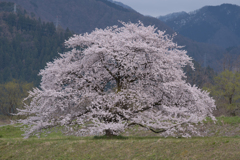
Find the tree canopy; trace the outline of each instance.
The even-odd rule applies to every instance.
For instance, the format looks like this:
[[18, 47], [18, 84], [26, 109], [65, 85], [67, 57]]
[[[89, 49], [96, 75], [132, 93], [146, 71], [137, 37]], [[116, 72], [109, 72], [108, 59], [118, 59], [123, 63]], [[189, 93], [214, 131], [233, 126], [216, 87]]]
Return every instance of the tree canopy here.
[[29, 126], [25, 131], [25, 136], [28, 137], [50, 128], [57, 126], [62, 126], [65, 133], [81, 136], [86, 135], [92, 135], [111, 134], [118, 135], [126, 129], [133, 125], [139, 125], [152, 131], [158, 133], [162, 133], [166, 136], [170, 135], [176, 137], [178, 133], [183, 136], [189, 136], [189, 132], [199, 134], [192, 124], [200, 122], [208, 116], [214, 119], [212, 112], [215, 108], [214, 100], [210, 97], [207, 92], [190, 85], [184, 81], [185, 75], [182, 68], [187, 65], [193, 66], [192, 62], [190, 57], [186, 55], [186, 51], [172, 41], [173, 37], [168, 35], [152, 26], [145, 27], [140, 21], [138, 24], [121, 22], [123, 27], [114, 26], [103, 29], [97, 29], [92, 32], [81, 35], [75, 35], [65, 42], [66, 46], [72, 49], [72, 50], [63, 54], [52, 62], [47, 63], [47, 66], [40, 73], [42, 80], [39, 88], [36, 88], [32, 91], [27, 99], [31, 99], [30, 105], [25, 105], [25, 109], [19, 110], [19, 115], [28, 115], [28, 119], [18, 121]]
[[239, 109], [240, 103], [239, 104], [240, 96], [240, 73], [227, 70], [224, 70], [224, 71], [218, 74], [218, 75], [214, 77], [214, 81], [213, 85], [206, 86], [205, 89], [209, 90], [211, 94], [215, 99], [216, 101], [218, 111], [219, 109], [219, 114], [227, 114], [234, 115], [238, 114], [240, 107]]
[[31, 83], [24, 82], [20, 82], [16, 80], [14, 80], [4, 84], [0, 84], [0, 115], [2, 114], [6, 116], [12, 117], [13, 115], [11, 114], [15, 114], [17, 112], [17, 108], [21, 108], [23, 105], [22, 101], [28, 94], [28, 92], [27, 91], [33, 88], [33, 84]]

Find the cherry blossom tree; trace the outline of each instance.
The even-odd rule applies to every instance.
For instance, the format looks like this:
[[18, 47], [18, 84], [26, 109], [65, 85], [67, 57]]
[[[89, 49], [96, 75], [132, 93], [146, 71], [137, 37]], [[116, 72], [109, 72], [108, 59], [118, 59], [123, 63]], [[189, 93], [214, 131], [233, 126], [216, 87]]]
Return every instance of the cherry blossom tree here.
[[117, 135], [121, 133], [131, 126], [137, 125], [157, 133], [162, 133], [166, 136], [178, 136], [179, 134], [183, 136], [190, 136], [191, 133], [199, 133], [193, 124], [203, 121], [207, 117], [216, 118], [211, 114], [215, 107], [214, 100], [210, 97], [208, 93], [194, 86], [192, 86], [184, 81], [185, 75], [182, 69], [184, 66], [189, 65], [193, 67], [192, 60], [180, 46], [173, 42], [173, 36], [166, 35], [165, 32], [159, 31], [153, 26], [144, 26], [140, 21], [138, 24], [121, 22], [123, 27], [114, 26], [103, 29], [97, 29], [90, 33], [86, 33], [83, 35], [75, 35], [65, 42], [66, 46], [72, 50], [63, 54], [52, 62], [47, 63], [47, 66], [40, 73], [42, 80], [39, 88], [35, 88], [25, 100], [32, 100], [29, 105], [25, 105], [24, 109], [19, 110], [19, 115], [28, 115], [26, 119], [18, 120], [24, 125], [30, 126], [25, 129], [25, 136], [37, 135], [41, 132], [57, 126], [62, 126], [64, 133], [80, 136], [89, 135]]

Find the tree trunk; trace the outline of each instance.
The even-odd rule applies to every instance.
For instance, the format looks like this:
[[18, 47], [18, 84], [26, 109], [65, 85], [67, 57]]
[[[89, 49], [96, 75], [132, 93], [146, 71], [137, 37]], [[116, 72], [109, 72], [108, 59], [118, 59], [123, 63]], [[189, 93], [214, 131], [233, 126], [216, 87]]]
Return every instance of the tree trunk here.
[[232, 95], [229, 99], [229, 103], [232, 104]]
[[110, 129], [106, 129], [105, 131], [105, 135], [108, 137], [117, 136], [115, 135], [114, 135], [112, 130]]

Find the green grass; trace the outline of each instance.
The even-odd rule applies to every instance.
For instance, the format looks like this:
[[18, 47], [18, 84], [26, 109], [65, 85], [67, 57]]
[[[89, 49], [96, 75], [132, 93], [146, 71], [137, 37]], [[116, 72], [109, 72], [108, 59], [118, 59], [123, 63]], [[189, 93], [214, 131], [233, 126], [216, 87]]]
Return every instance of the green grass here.
[[114, 159], [165, 159], [217, 159], [238, 159], [240, 156], [240, 138], [198, 138], [184, 139], [152, 137], [129, 137], [126, 139], [96, 139], [92, 137], [81, 138], [77, 137], [64, 137], [60, 138], [40, 138], [42, 139], [32, 138], [25, 140], [17, 138], [0, 138], [0, 159], [53, 159], [57, 160], [64, 159], [78, 159], [82, 160], [87, 159], [95, 159], [99, 160]]
[[[22, 138], [20, 139], [24, 138], [23, 133], [25, 132], [21, 131], [21, 128], [16, 125], [8, 125], [0, 127], [0, 138], [9, 138], [7, 139], [16, 138]], [[46, 136], [49, 138], [56, 138], [69, 137], [71, 136], [67, 136], [63, 135], [60, 131], [54, 131]], [[43, 134], [39, 137], [44, 138], [45, 138], [45, 137]], [[33, 137], [29, 138], [31, 139], [32, 138], [38, 138], [35, 136]]]
[[234, 117], [230, 117], [220, 116], [222, 117], [217, 117], [217, 120], [223, 123], [228, 124], [235, 125], [236, 124], [240, 124], [240, 117], [236, 116]]
[[[233, 125], [240, 124], [240, 117], [238, 116], [231, 117], [219, 116], [221, 117], [216, 117], [217, 121], [216, 120], [216, 124], [220, 125], [224, 124], [228, 124]], [[205, 122], [204, 120], [204, 123], [213, 123], [213, 121], [209, 118], [207, 118]]]
[[22, 134], [24, 133], [20, 130], [21, 129], [12, 125], [8, 125], [6, 126], [0, 127], [0, 137], [3, 138], [22, 138], [21, 134]]
[[[141, 136], [143, 133], [130, 134], [130, 136], [115, 136], [110, 138], [105, 136], [85, 137], [81, 137], [65, 136], [58, 132], [51, 133], [49, 136], [40, 138], [32, 137], [28, 139], [25, 139], [20, 135], [24, 133], [19, 128], [11, 125], [0, 127], [0, 159], [16, 160], [26, 159], [33, 160], [37, 159], [72, 160], [78, 159], [82, 160], [93, 159], [99, 160], [118, 159], [136, 159], [143, 160], [147, 159], [154, 160], [167, 160], [198, 159], [207, 160], [216, 159], [221, 160], [230, 159], [237, 160], [240, 156], [240, 136], [230, 137], [206, 137], [202, 138], [198, 137], [194, 138], [164, 138], [156, 136], [148, 135], [144, 132], [145, 136]], [[227, 124], [234, 127], [240, 125], [239, 117], [219, 117], [216, 126], [224, 126]], [[209, 119], [204, 123], [213, 124]], [[134, 130], [130, 132], [138, 132], [140, 131]]]

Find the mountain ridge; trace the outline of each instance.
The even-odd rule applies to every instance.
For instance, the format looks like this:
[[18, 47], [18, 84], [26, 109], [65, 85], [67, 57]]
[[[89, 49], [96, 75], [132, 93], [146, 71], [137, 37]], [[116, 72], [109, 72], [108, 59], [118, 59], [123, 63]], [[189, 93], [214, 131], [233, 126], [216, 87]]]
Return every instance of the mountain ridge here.
[[196, 41], [205, 43], [214, 44], [220, 47], [227, 48], [234, 46], [238, 46], [240, 43], [240, 6], [229, 4], [223, 4], [218, 6], [206, 6], [192, 12], [177, 15], [172, 17], [168, 15], [158, 18], [161, 19], [166, 19], [165, 23], [173, 29], [178, 33], [191, 39]]
[[129, 6], [117, 1], [111, 0], [107, 0], [109, 1], [123, 7], [124, 8], [131, 10], [135, 10], [133, 9]]
[[176, 12], [172, 13], [162, 16], [158, 16], [157, 18], [162, 21], [167, 22], [165, 21], [171, 20], [175, 18], [176, 18], [181, 15], [185, 15], [188, 14], [187, 12], [183, 11], [179, 12]]

